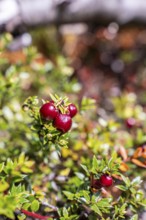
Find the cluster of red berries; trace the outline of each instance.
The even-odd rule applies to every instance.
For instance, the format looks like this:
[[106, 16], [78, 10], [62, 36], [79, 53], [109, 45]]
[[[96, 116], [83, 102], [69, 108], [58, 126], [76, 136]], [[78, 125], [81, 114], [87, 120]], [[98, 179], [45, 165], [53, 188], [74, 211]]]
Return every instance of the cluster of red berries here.
[[65, 133], [71, 128], [72, 124], [72, 119], [77, 113], [77, 107], [73, 104], [72, 103], [65, 107], [65, 113], [61, 113], [61, 112], [58, 106], [51, 100], [51, 101], [46, 103], [41, 106], [40, 110], [40, 114], [43, 119], [48, 120], [53, 120], [53, 126], [62, 132]]
[[92, 185], [93, 188], [98, 189], [102, 188], [103, 187], [109, 187], [113, 184], [113, 180], [112, 176], [111, 176], [107, 174], [102, 174], [104, 175], [101, 175], [100, 179], [94, 179]]

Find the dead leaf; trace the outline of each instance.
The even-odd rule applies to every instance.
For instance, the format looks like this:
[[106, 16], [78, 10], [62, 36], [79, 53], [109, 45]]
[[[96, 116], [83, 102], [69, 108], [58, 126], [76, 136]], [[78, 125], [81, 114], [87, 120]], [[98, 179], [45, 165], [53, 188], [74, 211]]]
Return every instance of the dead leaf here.
[[133, 158], [137, 158], [142, 156], [143, 148], [142, 147], [138, 147], [134, 153]]
[[123, 160], [127, 160], [127, 156], [128, 158], [127, 153], [127, 152], [125, 148], [122, 146], [120, 146], [119, 149], [119, 154], [122, 156]]
[[102, 196], [105, 197], [110, 197], [111, 196], [111, 192], [110, 191], [108, 192], [105, 188], [101, 188]]
[[120, 170], [124, 172], [128, 171], [129, 168], [127, 164], [123, 162], [120, 164]]
[[26, 62], [26, 55], [22, 52], [24, 51], [19, 50], [21, 51], [7, 52], [3, 52], [0, 56], [0, 58], [4, 58], [9, 60], [10, 63], [14, 64], [20, 62], [24, 62], [22, 63]]
[[145, 158], [146, 158], [146, 146], [142, 147], [142, 157]]
[[138, 160], [133, 158], [134, 159], [131, 159], [132, 162], [138, 166], [145, 168], [146, 168], [146, 164]]

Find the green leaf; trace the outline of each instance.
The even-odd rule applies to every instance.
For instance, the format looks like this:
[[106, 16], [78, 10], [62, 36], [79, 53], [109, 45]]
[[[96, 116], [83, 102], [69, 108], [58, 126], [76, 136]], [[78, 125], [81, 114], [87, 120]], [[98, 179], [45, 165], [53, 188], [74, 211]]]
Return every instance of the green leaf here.
[[15, 219], [14, 216], [14, 211], [16, 208], [16, 199], [12, 196], [8, 196], [10, 195], [3, 196], [1, 193], [0, 195], [0, 215], [3, 215], [11, 219]]
[[55, 96], [52, 94], [50, 94], [51, 100], [54, 100], [52, 101], [56, 102], [60, 99], [59, 98], [56, 94]]
[[24, 203], [22, 207], [22, 208], [27, 210], [31, 205], [30, 202], [28, 203]]
[[99, 205], [95, 204], [91, 206], [91, 209], [96, 213], [101, 216], [102, 216], [102, 213], [98, 207], [98, 206]]
[[18, 164], [23, 164], [25, 160], [25, 154], [23, 153], [21, 153], [18, 159]]
[[23, 190], [24, 189], [20, 186], [22, 185], [20, 184], [17, 186], [16, 186], [13, 184], [11, 188], [11, 195], [13, 195], [13, 196], [18, 194], [22, 192]]
[[63, 211], [63, 215], [66, 219], [68, 216], [68, 212], [66, 208], [64, 206]]
[[86, 110], [95, 109], [96, 105], [96, 101], [97, 100], [86, 97], [83, 97], [81, 104], [81, 110]]
[[83, 180], [85, 176], [83, 176], [85, 175], [79, 172], [75, 172], [76, 176], [80, 179]]
[[40, 205], [38, 200], [34, 200], [31, 204], [31, 210], [35, 212], [38, 211]]
[[90, 198], [89, 191], [87, 191], [83, 190], [83, 195], [86, 201], [86, 203], [89, 203], [90, 202]]
[[113, 164], [116, 162], [117, 158], [117, 152], [115, 151], [113, 151], [110, 159], [108, 163], [108, 167], [112, 168]]
[[99, 200], [97, 204], [99, 208], [100, 207], [103, 208], [104, 207], [108, 208], [112, 207], [108, 199], [105, 198], [104, 200], [104, 198], [100, 200], [100, 202]]
[[90, 176], [90, 174], [86, 166], [82, 164], [80, 166], [82, 167], [88, 176]]
[[123, 191], [126, 191], [128, 189], [126, 187], [122, 185], [115, 186], [117, 187], [117, 188]]
[[13, 162], [9, 157], [7, 160], [6, 166], [4, 167], [4, 171], [8, 174], [9, 173], [13, 170], [15, 166]]
[[126, 203], [122, 205], [119, 209], [120, 216], [122, 216], [126, 213], [126, 209], [127, 203]]
[[129, 219], [132, 220], [138, 220], [138, 215], [136, 214], [134, 215]]
[[9, 185], [6, 181], [2, 180], [0, 182], [0, 192], [2, 192], [6, 191], [9, 187]]
[[1, 208], [3, 209], [0, 208], [0, 214], [5, 216], [11, 219], [15, 219], [14, 212], [14, 211], [9, 209], [5, 209]]
[[73, 200], [74, 198], [74, 194], [70, 192], [66, 191], [63, 191], [63, 192], [69, 200]]
[[4, 162], [0, 164], [0, 174], [3, 170], [4, 166]]
[[137, 136], [137, 142], [142, 142], [143, 140], [144, 135], [142, 129], [137, 129], [137, 133], [136, 138]]
[[124, 176], [125, 175], [121, 175], [121, 176], [127, 187], [129, 187], [131, 184], [131, 182], [129, 178]]
[[134, 185], [139, 185], [143, 182], [142, 181], [140, 176], [138, 176], [132, 180], [131, 184]]
[[97, 159], [96, 158], [94, 154], [92, 164], [92, 171], [93, 173], [97, 173], [98, 167], [99, 169], [99, 164]]
[[33, 170], [25, 166], [24, 165], [21, 169], [22, 172], [27, 173], [32, 173], [33, 171]]

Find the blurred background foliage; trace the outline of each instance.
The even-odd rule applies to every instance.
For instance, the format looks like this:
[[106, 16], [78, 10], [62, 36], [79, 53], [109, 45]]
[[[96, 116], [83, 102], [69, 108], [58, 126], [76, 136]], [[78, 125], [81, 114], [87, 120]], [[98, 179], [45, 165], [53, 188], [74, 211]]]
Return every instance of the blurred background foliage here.
[[[3, 163], [9, 158], [15, 160], [22, 153], [26, 155], [31, 162], [19, 170], [23, 174], [27, 173], [28, 179], [24, 178], [23, 182], [28, 187], [29, 186], [47, 205], [43, 207], [43, 212], [52, 210], [52, 206], [57, 207], [63, 207], [66, 202], [66, 196], [63, 191], [68, 191], [75, 193], [76, 189], [85, 182], [89, 188], [90, 184], [89, 177], [83, 173], [82, 163], [89, 169], [94, 154], [99, 161], [103, 158], [110, 159], [114, 151], [120, 159], [118, 170], [124, 175], [132, 179], [139, 176], [143, 179], [141, 190], [145, 191], [146, 187], [146, 174], [145, 170], [146, 166], [146, 90], [145, 92], [146, 84], [145, 78], [146, 72], [146, 31], [142, 28], [126, 27], [120, 30], [116, 23], [112, 23], [106, 27], [92, 27], [81, 33], [66, 32], [63, 28], [57, 28], [51, 27], [47, 30], [41, 29], [36, 31], [32, 31], [33, 41], [33, 45], [19, 51], [11, 52], [6, 50], [7, 45], [11, 40], [11, 36], [8, 34], [3, 35], [0, 40], [0, 133], [0, 162]], [[72, 128], [68, 135], [68, 147], [62, 147], [60, 156], [55, 150], [55, 147], [47, 148], [43, 152], [37, 133], [31, 130], [31, 126], [32, 120], [22, 107], [26, 99], [30, 96], [37, 96], [39, 101], [38, 106], [42, 104], [42, 99], [46, 100], [50, 99], [49, 93], [68, 96], [70, 101], [78, 106], [79, 112], [74, 120]], [[109, 192], [115, 199], [119, 192], [114, 185]], [[116, 185], [120, 181], [116, 175], [111, 169]], [[126, 121], [130, 118], [134, 119], [134, 124], [129, 126]], [[11, 187], [8, 182], [3, 192]], [[96, 212], [95, 207], [91, 209]], [[74, 215], [73, 219], [77, 219]]]

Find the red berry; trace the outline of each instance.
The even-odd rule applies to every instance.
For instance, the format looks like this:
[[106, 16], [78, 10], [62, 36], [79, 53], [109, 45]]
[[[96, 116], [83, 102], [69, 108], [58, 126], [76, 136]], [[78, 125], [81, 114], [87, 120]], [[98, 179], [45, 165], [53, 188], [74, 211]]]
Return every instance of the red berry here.
[[112, 177], [107, 174], [103, 174], [100, 178], [100, 182], [102, 186], [106, 187], [110, 187], [113, 183], [113, 181]]
[[40, 113], [41, 117], [47, 120], [51, 120], [55, 118], [58, 114], [58, 110], [56, 108], [53, 103], [50, 102], [48, 103], [43, 104], [41, 108], [40, 109]]
[[53, 123], [54, 127], [55, 127], [59, 130], [60, 130], [64, 133], [65, 133], [70, 129], [72, 124], [72, 120], [70, 116], [66, 114], [58, 114], [54, 121], [54, 125]]
[[68, 108], [70, 117], [74, 117], [77, 113], [77, 108], [74, 104], [70, 104], [69, 106], [68, 104]]
[[102, 187], [101, 183], [99, 179], [95, 179], [94, 181], [93, 179], [92, 187], [96, 189], [100, 189]]
[[128, 128], [132, 128], [135, 124], [135, 119], [133, 118], [128, 118], [126, 121], [126, 125]]

